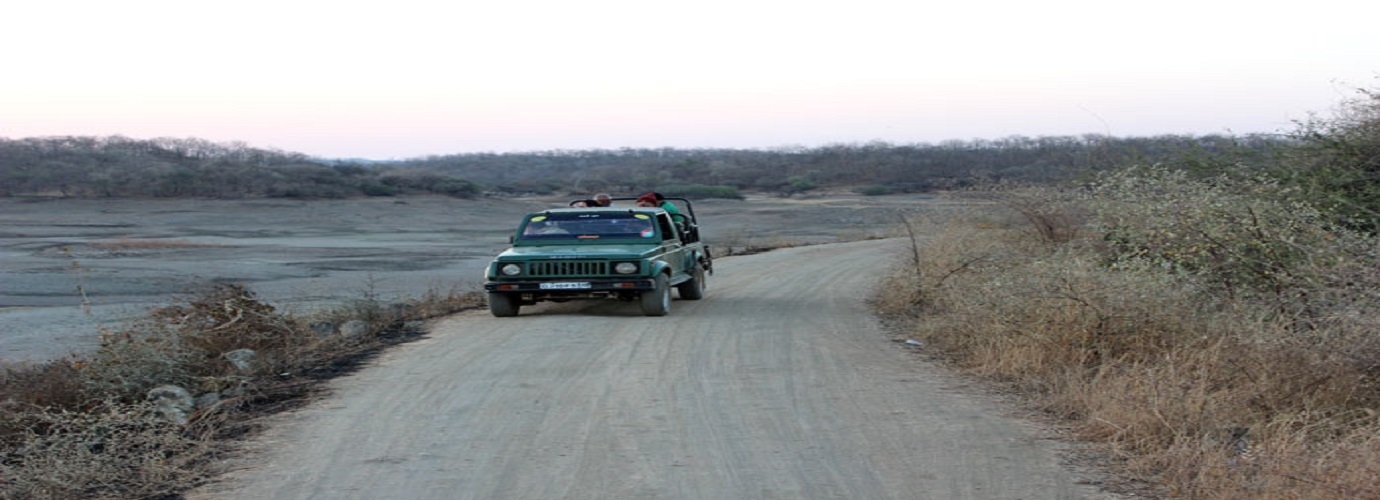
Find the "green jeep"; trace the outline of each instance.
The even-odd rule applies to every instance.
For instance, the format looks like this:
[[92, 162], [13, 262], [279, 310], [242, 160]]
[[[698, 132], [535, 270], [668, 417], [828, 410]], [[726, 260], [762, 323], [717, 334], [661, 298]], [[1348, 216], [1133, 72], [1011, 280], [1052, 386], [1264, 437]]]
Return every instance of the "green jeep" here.
[[[690, 202], [683, 198], [666, 198], [676, 205], [680, 213], [673, 214], [661, 208], [622, 206], [553, 209], [526, 215], [510, 240], [512, 246], [497, 256], [487, 267], [485, 284], [491, 313], [498, 317], [517, 316], [521, 306], [546, 301], [560, 302], [578, 299], [615, 299], [640, 302], [643, 315], [664, 316], [670, 312], [671, 288], [675, 287], [681, 300], [700, 300], [704, 295], [706, 274], [712, 274], [712, 258], [708, 247], [700, 241], [697, 221]], [[614, 198], [615, 202], [633, 200], [629, 198]]]

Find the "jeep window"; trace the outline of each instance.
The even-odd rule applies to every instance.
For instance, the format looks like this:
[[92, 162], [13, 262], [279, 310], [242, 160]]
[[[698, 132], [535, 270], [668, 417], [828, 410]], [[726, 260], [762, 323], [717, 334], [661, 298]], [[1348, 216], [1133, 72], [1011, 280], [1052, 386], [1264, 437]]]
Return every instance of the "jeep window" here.
[[519, 237], [524, 240], [560, 241], [565, 240], [621, 239], [648, 239], [656, 237], [651, 216], [646, 214], [622, 212], [610, 212], [588, 213], [573, 212], [564, 213], [534, 214], [526, 220]]
[[661, 213], [658, 217], [658, 222], [661, 228], [664, 240], [668, 240], [673, 239], [676, 233], [672, 228], [672, 223], [669, 214], [665, 213]]

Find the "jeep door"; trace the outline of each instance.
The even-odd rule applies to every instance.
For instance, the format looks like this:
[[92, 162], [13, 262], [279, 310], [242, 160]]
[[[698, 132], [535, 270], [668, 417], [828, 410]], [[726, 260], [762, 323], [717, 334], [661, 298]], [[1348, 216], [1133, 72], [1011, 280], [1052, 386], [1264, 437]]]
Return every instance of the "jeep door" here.
[[662, 235], [662, 253], [661, 260], [670, 266], [673, 271], [671, 278], [671, 284], [677, 284], [686, 279], [687, 275], [685, 262], [687, 258], [684, 251], [684, 246], [680, 239], [679, 234], [669, 214], [662, 212], [657, 217], [658, 225]]

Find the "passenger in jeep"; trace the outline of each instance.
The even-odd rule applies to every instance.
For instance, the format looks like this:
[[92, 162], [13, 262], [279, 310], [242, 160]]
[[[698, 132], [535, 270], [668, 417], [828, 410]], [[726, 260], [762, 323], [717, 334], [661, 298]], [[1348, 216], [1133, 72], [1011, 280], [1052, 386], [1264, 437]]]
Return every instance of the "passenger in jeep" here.
[[681, 209], [676, 209], [676, 204], [671, 202], [659, 193], [654, 191], [638, 197], [638, 207], [658, 207], [670, 214], [679, 214]]
[[612, 203], [610, 194], [600, 193], [590, 199], [578, 200], [570, 202], [569, 206], [577, 208], [598, 207], [609, 207]]

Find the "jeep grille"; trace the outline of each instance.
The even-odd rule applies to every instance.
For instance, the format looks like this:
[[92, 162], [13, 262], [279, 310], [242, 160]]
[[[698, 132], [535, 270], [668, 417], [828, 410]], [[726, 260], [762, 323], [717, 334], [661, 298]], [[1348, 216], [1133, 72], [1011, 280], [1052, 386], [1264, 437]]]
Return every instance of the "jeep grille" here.
[[547, 261], [543, 262], [528, 262], [528, 275], [540, 277], [593, 276], [605, 275], [609, 274], [609, 263], [605, 261]]

